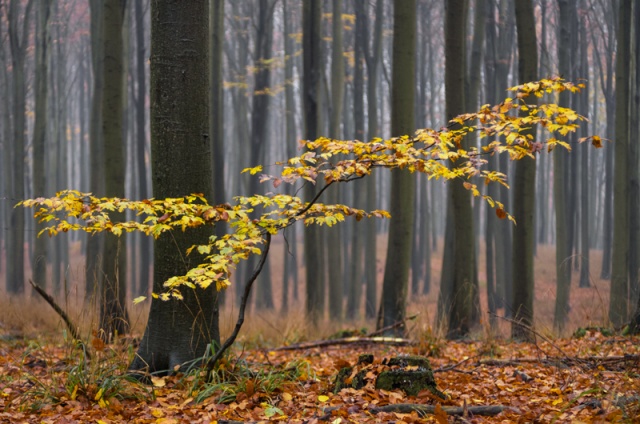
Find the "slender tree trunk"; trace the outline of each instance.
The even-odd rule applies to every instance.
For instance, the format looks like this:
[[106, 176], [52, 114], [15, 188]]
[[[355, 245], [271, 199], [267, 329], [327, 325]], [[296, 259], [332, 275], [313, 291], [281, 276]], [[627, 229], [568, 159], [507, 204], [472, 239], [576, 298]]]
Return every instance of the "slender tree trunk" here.
[[[390, 212], [393, 217], [390, 221], [387, 252], [383, 282], [383, 289], [377, 325], [378, 329], [397, 323], [403, 324], [385, 333], [399, 335], [405, 333], [406, 302], [411, 254], [411, 235], [413, 231], [413, 200], [415, 193], [415, 178], [406, 171], [394, 170], [391, 176]], [[393, 39], [391, 132], [395, 136], [410, 135], [415, 131], [413, 110], [415, 93], [414, 70], [416, 35], [416, 0], [396, 0], [394, 4], [394, 35]]]
[[[556, 270], [557, 286], [554, 319], [554, 327], [561, 333], [564, 329], [569, 306], [569, 299], [571, 276], [571, 267], [567, 260], [570, 255], [569, 233], [567, 213], [566, 174], [566, 158], [567, 152], [563, 149], [559, 148], [554, 150], [554, 201], [556, 216]], [[570, 27], [560, 25], [558, 42], [559, 72], [566, 75], [570, 75]], [[559, 17], [560, 21], [569, 22], [572, 18], [571, 0], [558, 0], [560, 12]], [[568, 107], [570, 100], [567, 93], [561, 93], [560, 98], [560, 106]]]
[[[364, 120], [364, 65], [364, 46], [366, 42], [364, 28], [365, 13], [363, 9], [364, 3], [356, 6], [355, 43], [355, 60], [353, 82], [353, 110], [355, 139], [363, 140], [365, 135]], [[362, 293], [363, 259], [364, 249], [362, 233], [365, 224], [361, 222], [352, 222], [352, 229], [349, 286], [349, 293], [346, 314], [348, 319], [359, 318]], [[353, 204], [359, 208], [363, 206], [364, 201], [362, 188], [353, 184]]]
[[[103, 150], [101, 129], [102, 113], [102, 104], [104, 77], [102, 47], [102, 24], [103, 2], [98, 0], [90, 0], [91, 20], [91, 51], [93, 74], [93, 95], [91, 101], [90, 139], [89, 159], [90, 165], [90, 181], [89, 188], [92, 193], [102, 193], [104, 189], [104, 165], [102, 160]], [[103, 250], [104, 234], [98, 234], [88, 237], [86, 252], [85, 279], [85, 299], [88, 300], [98, 295], [97, 288], [101, 286], [102, 274], [102, 262], [101, 258]]]
[[[342, 136], [341, 127], [344, 97], [344, 66], [342, 24], [342, 0], [333, 0], [332, 25], [331, 92], [331, 115], [329, 137], [339, 140]], [[329, 296], [329, 319], [340, 321], [342, 317], [343, 301], [342, 286], [345, 282], [343, 278], [342, 249], [342, 225], [337, 225], [327, 230], [327, 245]], [[327, 194], [328, 203], [337, 203], [339, 199], [339, 186]], [[351, 313], [347, 309], [347, 314]]]
[[[212, 148], [213, 180], [213, 203], [217, 205], [226, 202], [224, 170], [224, 116], [223, 65], [224, 35], [224, 18], [225, 0], [219, 0], [210, 2], [211, 46], [211, 56], [210, 60], [211, 72], [211, 88], [210, 95], [211, 115], [210, 129]], [[221, 237], [227, 232], [224, 223], [217, 223], [215, 230], [216, 236]], [[219, 304], [223, 306], [226, 296], [226, 290], [218, 293]]]
[[[294, 51], [293, 41], [289, 35], [292, 33], [290, 21], [289, 4], [288, 0], [283, 0], [284, 41], [285, 57], [285, 105], [286, 147], [287, 157], [292, 157], [295, 155], [296, 137], [295, 114], [294, 83]], [[287, 314], [289, 307], [288, 301], [289, 283], [291, 281], [294, 286], [294, 293], [297, 293], [298, 280], [297, 253], [297, 245], [296, 228], [292, 227], [290, 233], [287, 238], [287, 244], [288, 248], [285, 252], [284, 259], [284, 269], [281, 314]], [[293, 194], [293, 187], [287, 187], [289, 194]]]
[[[589, 156], [592, 147], [585, 143], [580, 148], [580, 179], [581, 195], [580, 200], [581, 204], [580, 237], [581, 241], [580, 252], [580, 268], [579, 287], [590, 287], [590, 241], [592, 236], [590, 233], [590, 226], [593, 218], [590, 201], [590, 190], [593, 183], [589, 178]], [[582, 20], [579, 21], [579, 34], [581, 38], [580, 49], [580, 64], [581, 74], [589, 76], [587, 31], [586, 26]], [[583, 115], [588, 116], [589, 112], [589, 92], [587, 87], [578, 99], [580, 106], [577, 110]], [[588, 135], [588, 125], [586, 125], [579, 131], [583, 137]]]
[[629, 137], [630, 77], [630, 49], [632, 5], [630, 0], [621, 0], [619, 4], [616, 67], [616, 95], [615, 144], [614, 202], [613, 215], [614, 220], [612, 250], [612, 272], [609, 314], [609, 319], [614, 326], [621, 326], [628, 318], [629, 286], [628, 272], [629, 268], [629, 150], [630, 141]]
[[[380, 64], [382, 52], [382, 36], [383, 6], [382, 0], [377, 0], [375, 4], [375, 24], [373, 30], [373, 40], [372, 51], [366, 53], [368, 79], [367, 83], [368, 129], [368, 141], [380, 135], [378, 120], [378, 87]], [[366, 286], [365, 301], [365, 316], [369, 319], [375, 317], [377, 301], [377, 233], [375, 220], [368, 220], [364, 223], [366, 227], [365, 234], [365, 271], [365, 282]], [[377, 205], [377, 189], [374, 178], [369, 178], [366, 182], [367, 210], [374, 210]], [[368, 20], [365, 20], [365, 40], [370, 39]]]
[[[322, 37], [321, 26], [322, 3], [318, 0], [308, 0], [303, 3], [303, 97], [305, 115], [306, 139], [314, 140], [319, 136], [320, 120], [321, 77], [322, 63], [321, 40]], [[323, 316], [324, 308], [322, 301], [325, 285], [320, 246], [320, 235], [316, 226], [305, 226], [304, 232], [305, 240], [304, 254], [306, 269], [306, 311], [308, 321], [315, 326]], [[314, 197], [315, 187], [307, 182], [304, 192], [307, 199]]]
[[[526, 157], [517, 162], [515, 169], [514, 194], [514, 213], [519, 225], [514, 229], [513, 246], [513, 263], [512, 267], [513, 275], [513, 297], [512, 304], [514, 320], [523, 325], [512, 324], [511, 333], [513, 338], [533, 341], [535, 337], [528, 329], [533, 323], [534, 279], [534, 254], [535, 232], [534, 222], [535, 200], [536, 163], [534, 159]], [[522, 83], [537, 80], [537, 46], [533, 0], [522, 0], [515, 3], [519, 64], [519, 78]], [[529, 130], [522, 135], [534, 135], [534, 130]], [[535, 100], [528, 100], [535, 105]]]
[[[120, 0], [106, 0], [103, 15], [104, 93], [102, 100], [102, 137], [104, 145], [105, 195], [109, 197], [125, 197], [125, 143], [123, 139], [123, 44], [122, 33], [125, 2]], [[126, 310], [126, 244], [124, 236], [107, 234], [105, 239], [103, 263], [104, 275], [101, 292], [101, 328], [108, 338], [115, 334], [125, 334], [128, 330], [128, 320]], [[124, 213], [113, 213], [114, 221], [125, 221]]]
[[[259, 0], [258, 21], [254, 59], [254, 65], [256, 69], [251, 119], [251, 132], [250, 167], [265, 162], [268, 139], [268, 124], [270, 112], [270, 97], [267, 93], [271, 78], [271, 73], [269, 63], [271, 57], [273, 33], [273, 0]], [[263, 309], [273, 309], [274, 306], [270, 275], [267, 268], [259, 275], [256, 293], [256, 307]], [[256, 177], [250, 179], [249, 188], [250, 195], [262, 192]], [[257, 260], [254, 256], [248, 263], [252, 265], [248, 268], [252, 270]]]
[[[11, 93], [13, 102], [13, 136], [14, 150], [12, 199], [23, 199], [25, 194], [25, 157], [26, 115], [26, 95], [25, 62], [28, 43], [28, 32], [33, 0], [29, 0], [24, 9], [23, 19], [20, 21], [20, 0], [11, 0], [9, 4], [8, 19], [8, 30], [13, 80]], [[13, 230], [12, 244], [7, 246], [7, 268], [6, 279], [7, 291], [11, 294], [24, 294], [24, 246], [25, 242], [24, 225], [24, 211], [20, 208], [13, 208], [10, 213], [9, 228]]]
[[[46, 196], [46, 178], [45, 145], [47, 122], [48, 67], [47, 66], [48, 30], [51, 2], [50, 0], [41, 0], [37, 12], [36, 60], [35, 93], [35, 118], [33, 134], [33, 197]], [[32, 260], [33, 281], [41, 287], [46, 289], [47, 283], [46, 275], [47, 257], [47, 237], [36, 237], [34, 252]], [[37, 224], [36, 228], [39, 233], [45, 226]], [[33, 291], [34, 297], [37, 292]]]
[[[451, 307], [448, 318], [447, 338], [457, 338], [467, 335], [471, 328], [473, 317], [474, 284], [476, 272], [474, 251], [475, 247], [470, 193], [465, 189], [461, 183], [454, 181], [451, 185], [450, 190], [453, 219], [452, 231], [453, 235], [453, 280], [451, 294]], [[464, 26], [459, 25], [457, 21], [466, 6], [464, 0], [458, 0], [445, 2], [445, 79], [446, 101], [446, 117], [447, 121], [464, 112], [465, 103], [464, 96], [465, 67]], [[468, 149], [470, 143], [468, 139], [463, 142], [463, 148]]]
[[[135, 116], [136, 140], [135, 144], [136, 152], [137, 184], [138, 194], [142, 200], [150, 197], [147, 180], [148, 171], [145, 158], [147, 149], [146, 114], [147, 85], [146, 80], [146, 54], [144, 35], [144, 19], [143, 0], [135, 0], [134, 4], [135, 8], [136, 40], [136, 60], [137, 100], [135, 107], [136, 112]], [[141, 237], [139, 243], [140, 252], [139, 263], [139, 280], [136, 285], [136, 295], [147, 295], [150, 289], [151, 259], [153, 245], [150, 237]]]

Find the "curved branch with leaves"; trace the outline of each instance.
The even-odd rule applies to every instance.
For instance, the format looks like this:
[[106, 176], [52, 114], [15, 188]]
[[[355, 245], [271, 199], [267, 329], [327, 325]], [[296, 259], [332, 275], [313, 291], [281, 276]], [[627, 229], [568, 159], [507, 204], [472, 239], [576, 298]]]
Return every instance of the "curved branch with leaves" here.
[[[382, 210], [366, 211], [341, 204], [324, 204], [319, 201], [323, 193], [333, 184], [349, 182], [369, 176], [375, 168], [398, 169], [423, 173], [434, 179], [459, 180], [475, 196], [480, 196], [495, 210], [498, 217], [516, 221], [504, 208], [502, 203], [480, 192], [475, 182], [478, 177], [486, 184], [498, 183], [508, 187], [506, 174], [485, 168], [487, 155], [508, 154], [512, 161], [535, 156], [545, 148], [550, 151], [559, 146], [571, 150], [570, 144], [560, 138], [575, 131], [586, 118], [569, 109], [550, 103], [536, 105], [525, 102], [529, 96], [541, 97], [566, 91], [577, 92], [585, 86], [554, 78], [523, 84], [509, 89], [516, 95], [495, 106], [483, 105], [478, 112], [458, 116], [442, 129], [419, 129], [413, 136], [406, 135], [385, 140], [377, 138], [369, 142], [337, 140], [323, 137], [316, 140], [299, 142], [305, 151], [302, 155], [274, 164], [282, 169], [278, 175], [263, 174], [262, 165], [242, 170], [253, 175], [258, 174], [261, 182], [271, 182], [276, 189], [283, 183], [294, 184], [301, 181], [312, 184], [324, 184], [313, 199], [306, 202], [298, 197], [284, 194], [257, 195], [234, 198], [234, 204], [211, 205], [200, 193], [179, 198], [133, 200], [99, 197], [72, 190], [60, 191], [55, 197], [30, 199], [17, 204], [35, 209], [34, 217], [50, 225], [42, 231], [52, 236], [67, 231], [84, 231], [91, 234], [107, 231], [115, 235], [135, 231], [157, 238], [164, 232], [226, 222], [231, 231], [222, 237], [212, 236], [207, 244], [191, 246], [187, 254], [194, 250], [204, 256], [203, 262], [181, 275], [173, 276], [164, 283], [166, 291], [151, 295], [162, 300], [182, 299], [181, 289], [207, 288], [214, 283], [218, 291], [227, 288], [236, 265], [253, 254], [263, 256], [259, 265], [265, 261], [271, 236], [299, 221], [307, 225], [332, 226], [350, 216], [359, 221], [365, 217], [390, 218], [389, 214]], [[479, 148], [461, 149], [461, 139], [475, 132], [482, 139], [493, 140]], [[236, 329], [214, 358], [219, 358], [235, 339], [245, 318], [242, 307]], [[111, 213], [127, 211], [133, 211], [137, 218], [129, 221], [112, 221]], [[543, 127], [548, 138], [537, 142], [526, 131], [534, 127]], [[602, 147], [600, 136], [583, 137], [579, 142], [590, 141], [597, 148]], [[247, 296], [242, 296], [245, 304], [252, 284], [247, 284]], [[263, 268], [258, 265], [250, 283]], [[264, 211], [254, 218], [258, 207]], [[140, 303], [144, 296], [133, 300]], [[448, 166], [455, 161], [456, 167]]]

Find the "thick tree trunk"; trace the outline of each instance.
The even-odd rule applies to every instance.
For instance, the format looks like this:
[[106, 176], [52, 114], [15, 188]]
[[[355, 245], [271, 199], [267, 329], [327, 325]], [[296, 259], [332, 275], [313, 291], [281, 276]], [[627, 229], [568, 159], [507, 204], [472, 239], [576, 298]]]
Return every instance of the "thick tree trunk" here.
[[[203, 0], [184, 1], [152, 0], [151, 5], [151, 124], [153, 193], [158, 198], [183, 196], [192, 193], [202, 193], [211, 199], [212, 189], [212, 175], [210, 151], [208, 93], [208, 41], [209, 23], [208, 2]], [[176, 367], [203, 356], [209, 343], [218, 345], [220, 339], [215, 284], [209, 290], [182, 288], [184, 299], [165, 302], [153, 298], [148, 323], [136, 357], [130, 366], [131, 371], [172, 372]], [[154, 252], [155, 265], [153, 291], [157, 293], [164, 292], [163, 282], [172, 276], [183, 273], [199, 262], [198, 254], [185, 257], [185, 250], [192, 245], [206, 243], [213, 232], [209, 226], [163, 235], [155, 241]]]

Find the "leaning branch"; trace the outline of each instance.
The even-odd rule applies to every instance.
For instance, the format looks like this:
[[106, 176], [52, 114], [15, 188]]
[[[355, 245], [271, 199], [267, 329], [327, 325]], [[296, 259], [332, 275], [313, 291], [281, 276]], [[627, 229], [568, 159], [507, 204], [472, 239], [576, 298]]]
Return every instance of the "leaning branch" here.
[[62, 319], [67, 327], [73, 339], [77, 341], [81, 344], [84, 349], [87, 359], [91, 360], [91, 353], [87, 350], [85, 345], [77, 331], [77, 327], [73, 325], [70, 319], [66, 313], [56, 302], [52, 296], [48, 294], [45, 290], [35, 283], [29, 278], [29, 283], [34, 289], [54, 310]]

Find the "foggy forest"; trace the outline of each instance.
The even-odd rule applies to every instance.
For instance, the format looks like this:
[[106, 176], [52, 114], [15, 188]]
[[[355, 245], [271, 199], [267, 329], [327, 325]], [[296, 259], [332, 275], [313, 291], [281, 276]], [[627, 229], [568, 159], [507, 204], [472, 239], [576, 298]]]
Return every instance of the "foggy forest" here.
[[[45, 364], [62, 355], [84, 363], [94, 383], [69, 383], [72, 372], [44, 366], [35, 373], [48, 396], [13, 387], [0, 396], [0, 418], [76, 413], [79, 422], [102, 411], [115, 422], [144, 417], [236, 421], [334, 419], [379, 422], [400, 418], [410, 422], [453, 415], [471, 415], [588, 421], [598, 414], [614, 421], [638, 418], [640, 307], [640, 156], [636, 136], [640, 130], [640, 5], [629, 0], [200, 0], [187, 2], [154, 0], [0, 0], [0, 356], [41, 358]], [[389, 347], [429, 358], [442, 394], [433, 384], [427, 397], [402, 389], [397, 400], [383, 390], [369, 407], [345, 399], [357, 371], [376, 365]], [[250, 387], [236, 369], [233, 379], [211, 384], [246, 347], [249, 363], [290, 364], [296, 352], [320, 349], [307, 359], [319, 381], [351, 366], [334, 388], [307, 385], [311, 370], [267, 389], [253, 373]], [[538, 377], [525, 361], [496, 364], [482, 357], [533, 359], [550, 362], [559, 352], [582, 372], [591, 359], [609, 373], [595, 392], [593, 380], [556, 394], [535, 387]], [[496, 366], [509, 387], [540, 394], [544, 407], [512, 395], [460, 394], [483, 386], [471, 378], [497, 380], [476, 370]], [[399, 163], [406, 150], [447, 139], [439, 159]], [[167, 404], [151, 399], [124, 413], [140, 381], [155, 388]], [[103, 386], [107, 372], [91, 356], [115, 365], [113, 374], [138, 376], [116, 389]], [[357, 148], [374, 154], [379, 145], [396, 152], [392, 159], [363, 159]], [[266, 210], [284, 210], [288, 221], [276, 225], [260, 214]], [[222, 267], [214, 239], [235, 248]], [[337, 360], [323, 350], [339, 339], [346, 346]], [[547, 111], [546, 121], [517, 121], [538, 108]], [[473, 365], [477, 377], [441, 375]], [[354, 167], [334, 175], [338, 153]], [[209, 260], [207, 279], [198, 280], [191, 271]], [[593, 350], [608, 336], [614, 336], [610, 351]], [[365, 365], [357, 354], [375, 352], [374, 365]], [[203, 408], [204, 399], [236, 407]], [[64, 375], [67, 383], [55, 393], [56, 375]], [[190, 374], [199, 360], [206, 378]], [[283, 205], [268, 202], [280, 195], [287, 196]], [[383, 408], [402, 401], [409, 409]], [[50, 215], [35, 216], [40, 207], [50, 208]], [[14, 374], [2, 370], [0, 386]], [[600, 412], [584, 399], [598, 399]], [[508, 125], [520, 127], [509, 137]]]

